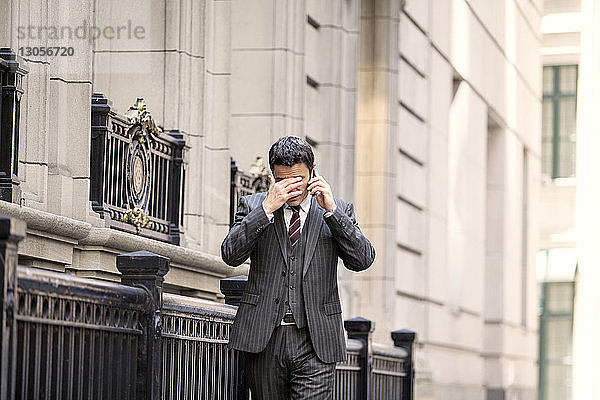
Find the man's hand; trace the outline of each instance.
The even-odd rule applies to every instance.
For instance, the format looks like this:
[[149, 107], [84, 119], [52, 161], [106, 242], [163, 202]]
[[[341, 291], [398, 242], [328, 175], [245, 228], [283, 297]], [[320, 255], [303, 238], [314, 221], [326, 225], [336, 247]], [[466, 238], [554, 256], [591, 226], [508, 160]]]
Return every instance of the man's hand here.
[[265, 200], [263, 201], [263, 205], [267, 213], [272, 213], [278, 209], [291, 198], [304, 193], [300, 190], [296, 190], [302, 185], [302, 178], [300, 177], [282, 179], [282, 180], [276, 183], [272, 176], [269, 176], [269, 188]]
[[329, 212], [333, 212], [336, 206], [334, 200], [330, 185], [326, 182], [322, 176], [318, 172], [316, 167], [314, 165], [313, 170], [316, 176], [308, 181], [308, 191], [312, 194], [316, 194], [316, 198], [319, 205], [323, 208]]

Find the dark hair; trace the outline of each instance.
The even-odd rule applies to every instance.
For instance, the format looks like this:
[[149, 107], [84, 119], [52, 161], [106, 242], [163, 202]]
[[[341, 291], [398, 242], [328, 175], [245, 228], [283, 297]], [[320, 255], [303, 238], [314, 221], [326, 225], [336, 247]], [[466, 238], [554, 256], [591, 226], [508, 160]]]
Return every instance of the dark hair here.
[[285, 136], [277, 140], [271, 147], [269, 151], [269, 163], [271, 171], [274, 172], [274, 165], [292, 166], [299, 163], [303, 163], [307, 166], [309, 171], [312, 171], [314, 162], [314, 155], [311, 147], [305, 139], [294, 136]]

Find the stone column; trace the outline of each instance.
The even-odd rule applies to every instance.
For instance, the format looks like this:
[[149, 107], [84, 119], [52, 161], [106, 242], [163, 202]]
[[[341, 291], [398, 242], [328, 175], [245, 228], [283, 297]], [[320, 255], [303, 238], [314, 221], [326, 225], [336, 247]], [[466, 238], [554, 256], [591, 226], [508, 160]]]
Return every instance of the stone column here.
[[573, 345], [574, 355], [573, 382], [573, 400], [582, 400], [600, 398], [600, 364], [598, 360], [600, 352], [600, 290], [600, 253], [597, 248], [600, 241], [600, 182], [598, 176], [600, 169], [600, 136], [597, 131], [600, 124], [600, 79], [596, 76], [600, 66], [600, 27], [597, 23], [600, 19], [600, 0], [582, 0], [582, 11], [581, 60], [579, 74], [577, 125], [577, 164], [576, 169], [577, 181], [576, 220], [578, 262], [576, 281], [576, 288]]

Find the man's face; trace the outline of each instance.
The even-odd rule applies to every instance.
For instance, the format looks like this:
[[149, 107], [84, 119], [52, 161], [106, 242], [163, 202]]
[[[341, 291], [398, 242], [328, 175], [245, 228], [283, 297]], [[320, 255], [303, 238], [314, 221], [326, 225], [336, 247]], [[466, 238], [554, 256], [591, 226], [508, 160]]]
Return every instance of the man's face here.
[[278, 165], [274, 165], [274, 170], [273, 172], [275, 181], [278, 182], [284, 179], [289, 178], [302, 177], [302, 183], [296, 190], [302, 191], [302, 194], [296, 196], [289, 199], [286, 204], [294, 206], [298, 205], [305, 199], [308, 194], [307, 188], [307, 184], [310, 178], [310, 173], [308, 167], [303, 163], [299, 163], [291, 166]]

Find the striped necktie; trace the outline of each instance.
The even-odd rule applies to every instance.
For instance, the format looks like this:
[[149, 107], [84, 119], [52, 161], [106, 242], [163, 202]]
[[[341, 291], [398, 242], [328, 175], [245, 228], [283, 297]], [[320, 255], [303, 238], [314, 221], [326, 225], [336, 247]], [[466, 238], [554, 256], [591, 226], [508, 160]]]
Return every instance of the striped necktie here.
[[289, 234], [291, 245], [293, 249], [298, 241], [300, 237], [300, 217], [299, 212], [300, 206], [289, 206], [292, 210], [292, 216], [290, 221]]

